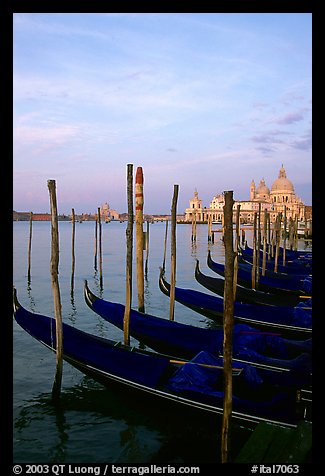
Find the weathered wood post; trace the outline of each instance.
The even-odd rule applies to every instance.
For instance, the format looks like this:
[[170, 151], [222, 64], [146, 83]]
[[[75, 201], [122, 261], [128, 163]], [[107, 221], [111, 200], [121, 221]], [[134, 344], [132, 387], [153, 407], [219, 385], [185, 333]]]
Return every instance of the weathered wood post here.
[[227, 463], [229, 458], [230, 434], [229, 428], [232, 411], [232, 335], [234, 316], [234, 293], [233, 289], [234, 263], [235, 254], [233, 248], [233, 193], [232, 191], [225, 191], [224, 219], [224, 234], [225, 256], [225, 274], [224, 297], [224, 310], [223, 317], [224, 335], [223, 348], [224, 370], [224, 392], [223, 413], [221, 443], [221, 463]]
[[291, 250], [293, 249], [294, 241], [294, 225], [292, 217], [290, 215], [289, 222], [289, 249]]
[[144, 279], [143, 256], [144, 245], [143, 226], [143, 205], [144, 201], [143, 196], [143, 174], [142, 167], [137, 167], [135, 183], [135, 217], [136, 239], [136, 258], [137, 280], [138, 307], [138, 311], [145, 312], [144, 301]]
[[174, 184], [174, 190], [172, 202], [171, 215], [171, 269], [170, 292], [170, 320], [174, 320], [175, 291], [176, 279], [176, 232], [177, 210], [177, 204], [178, 192], [179, 186]]
[[100, 288], [102, 291], [103, 287], [103, 276], [102, 257], [102, 231], [101, 216], [100, 207], [98, 207], [98, 221], [99, 241], [99, 261], [100, 281]]
[[263, 248], [262, 267], [262, 276], [265, 276], [266, 268], [266, 264], [267, 244], [267, 232], [268, 216], [268, 212], [266, 208], [264, 210], [263, 235]]
[[165, 272], [166, 254], [167, 247], [168, 229], [168, 218], [166, 221], [165, 233], [164, 242], [164, 250], [163, 263], [162, 267], [164, 273]]
[[130, 344], [129, 327], [131, 307], [132, 295], [132, 268], [133, 246], [133, 224], [134, 220], [133, 209], [133, 164], [127, 164], [127, 190], [128, 212], [128, 220], [126, 234], [127, 249], [126, 262], [126, 302], [123, 321], [124, 341], [125, 346]]
[[284, 217], [283, 221], [284, 225], [283, 232], [283, 256], [282, 265], [285, 266], [286, 262], [286, 253], [287, 235], [287, 218], [286, 211], [286, 207], [284, 204]]
[[32, 235], [32, 226], [33, 216], [33, 212], [30, 212], [29, 230], [29, 234], [28, 253], [28, 282], [30, 282], [31, 278], [31, 253]]
[[235, 238], [236, 236], [235, 242], [235, 246], [234, 265], [234, 277], [233, 286], [234, 294], [233, 299], [236, 300], [237, 283], [238, 267], [238, 254], [240, 246], [240, 210], [241, 206], [237, 204], [236, 219], [236, 233]]
[[256, 274], [257, 258], [256, 260], [257, 254], [257, 235], [256, 237], [257, 229], [257, 214], [255, 211], [254, 216], [254, 221], [253, 240], [253, 255], [252, 274], [252, 289], [256, 289], [257, 283]]
[[96, 217], [95, 220], [95, 228], [94, 245], [94, 268], [96, 272], [97, 270], [97, 258], [98, 236], [98, 217]]
[[275, 274], [278, 270], [278, 266], [279, 252], [280, 245], [281, 225], [281, 213], [278, 213], [275, 224], [275, 250], [274, 269]]
[[212, 215], [210, 214], [208, 214], [208, 219], [207, 217], [208, 225], [208, 242], [212, 242], [212, 234], [213, 236], [212, 229]]
[[196, 209], [194, 209], [192, 215], [192, 229], [191, 242], [196, 241], [197, 223]]
[[260, 201], [258, 205], [257, 224], [257, 236], [256, 255], [256, 278], [257, 286], [258, 286], [260, 275], [260, 259], [261, 239], [261, 205]]
[[268, 211], [267, 218], [267, 232], [268, 250], [268, 259], [270, 262], [271, 258], [272, 251], [271, 236], [271, 216], [269, 212]]
[[73, 207], [72, 209], [72, 262], [71, 281], [71, 295], [73, 295], [74, 287], [74, 283], [75, 263], [75, 211]]
[[146, 256], [145, 265], [145, 277], [147, 280], [148, 274], [148, 267], [149, 249], [149, 220], [147, 220], [146, 222], [146, 226], [145, 243]]
[[242, 239], [241, 243], [242, 241], [242, 246], [244, 247], [246, 242], [245, 231], [243, 228], [241, 231], [242, 235]]
[[63, 337], [62, 324], [61, 303], [59, 283], [58, 279], [59, 253], [58, 212], [57, 211], [56, 188], [55, 180], [48, 180], [48, 186], [50, 198], [51, 218], [51, 260], [50, 264], [51, 274], [51, 279], [54, 302], [54, 306], [56, 329], [56, 371], [52, 391], [52, 399], [56, 402], [60, 397], [62, 377], [63, 361]]
[[297, 251], [298, 247], [298, 217], [299, 216], [295, 215], [294, 224], [294, 250]]
[[222, 241], [224, 241], [224, 226], [225, 228], [224, 219], [224, 214], [223, 212], [221, 217], [222, 223]]

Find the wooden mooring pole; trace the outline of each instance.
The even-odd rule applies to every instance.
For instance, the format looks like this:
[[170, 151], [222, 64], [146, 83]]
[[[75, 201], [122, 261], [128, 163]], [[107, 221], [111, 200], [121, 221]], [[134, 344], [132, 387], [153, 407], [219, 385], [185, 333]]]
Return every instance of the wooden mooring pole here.
[[146, 258], [145, 263], [145, 277], [147, 280], [148, 276], [148, 267], [149, 249], [149, 220], [147, 220], [146, 222], [146, 226], [145, 243]]
[[32, 235], [32, 226], [33, 216], [33, 212], [30, 212], [29, 230], [29, 234], [28, 253], [28, 275], [27, 273], [28, 278], [28, 282], [30, 282], [31, 278], [31, 253]]
[[192, 214], [192, 227], [191, 242], [196, 241], [197, 225], [196, 209]]
[[178, 192], [179, 186], [174, 184], [174, 190], [172, 202], [171, 215], [171, 268], [170, 291], [170, 320], [174, 320], [175, 293], [176, 277], [176, 231], [177, 209], [177, 204]]
[[258, 205], [257, 222], [257, 236], [256, 257], [256, 280], [257, 286], [258, 286], [260, 278], [260, 260], [261, 240], [261, 205], [260, 201]]
[[62, 324], [61, 303], [59, 283], [58, 279], [59, 253], [58, 212], [57, 211], [56, 188], [55, 180], [48, 180], [48, 186], [50, 198], [51, 216], [51, 261], [50, 265], [51, 273], [51, 279], [54, 302], [54, 306], [56, 327], [56, 371], [52, 391], [52, 398], [54, 402], [57, 402], [60, 396], [61, 389], [63, 362], [63, 337]]
[[282, 265], [285, 266], [286, 264], [286, 254], [287, 236], [287, 218], [286, 211], [286, 207], [284, 204], [284, 217], [283, 222], [284, 226], [283, 227], [283, 254]]
[[238, 267], [238, 254], [240, 246], [240, 205], [237, 205], [236, 218], [236, 232], [235, 237], [236, 235], [235, 244], [235, 251], [236, 249], [234, 256], [234, 271], [233, 288], [234, 292], [233, 299], [236, 300], [237, 283]]
[[271, 261], [272, 248], [271, 237], [271, 217], [269, 211], [267, 214], [267, 242], [268, 246], [267, 247], [268, 251], [267, 255], [268, 261]]
[[103, 275], [102, 256], [102, 231], [101, 216], [100, 207], [98, 207], [98, 222], [99, 242], [99, 263], [100, 283], [100, 288], [102, 291], [103, 287]]
[[212, 231], [212, 216], [213, 215], [209, 214], [207, 219], [208, 221], [208, 242], [214, 242], [214, 233]]
[[144, 202], [143, 195], [143, 174], [142, 167], [137, 167], [135, 183], [135, 217], [136, 239], [136, 258], [137, 280], [138, 304], [138, 311], [145, 313], [144, 298], [144, 275], [143, 254], [144, 246], [143, 223], [143, 206]]
[[97, 258], [98, 236], [98, 219], [96, 216], [95, 223], [95, 229], [94, 246], [94, 268], [96, 272], [97, 270]]
[[275, 224], [275, 250], [274, 269], [275, 274], [278, 270], [278, 266], [279, 252], [280, 246], [281, 226], [281, 213], [278, 213]]
[[133, 164], [127, 164], [127, 190], [128, 212], [128, 220], [126, 234], [127, 249], [126, 262], [126, 300], [123, 323], [124, 339], [124, 345], [130, 345], [129, 327], [131, 307], [132, 295], [132, 268], [133, 246], [133, 224], [134, 220], [133, 211]]
[[227, 463], [229, 459], [230, 435], [229, 429], [232, 410], [232, 336], [234, 316], [234, 292], [233, 288], [234, 268], [234, 262], [235, 254], [233, 248], [233, 192], [231, 191], [225, 191], [224, 219], [224, 234], [225, 256], [225, 274], [224, 297], [224, 311], [223, 315], [224, 337], [223, 343], [224, 375], [224, 390], [223, 413], [221, 443], [221, 463]]
[[256, 236], [257, 230], [257, 214], [255, 211], [254, 216], [254, 222], [253, 241], [253, 255], [252, 274], [252, 289], [256, 289], [257, 283], [257, 276], [256, 272], [257, 260], [257, 234]]
[[262, 276], [265, 276], [266, 268], [266, 264], [267, 244], [267, 232], [268, 216], [268, 212], [266, 208], [264, 210], [263, 233], [263, 246], [262, 265]]
[[165, 273], [166, 256], [167, 247], [168, 229], [168, 218], [166, 221], [165, 233], [164, 242], [164, 250], [163, 263], [162, 268]]
[[75, 211], [73, 207], [72, 209], [72, 262], [71, 281], [71, 295], [73, 295], [74, 289], [74, 283], [75, 263]]

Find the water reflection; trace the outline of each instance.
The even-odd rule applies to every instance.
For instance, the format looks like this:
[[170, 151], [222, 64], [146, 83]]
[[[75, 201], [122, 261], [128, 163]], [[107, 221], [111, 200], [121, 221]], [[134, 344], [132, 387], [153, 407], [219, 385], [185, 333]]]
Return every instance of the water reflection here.
[[77, 315], [77, 309], [75, 305], [74, 292], [73, 288], [71, 288], [70, 293], [70, 298], [71, 310], [68, 314], [68, 317], [70, 321], [74, 324], [75, 324]]
[[[80, 384], [62, 390], [59, 405], [53, 405], [50, 393], [42, 394], [25, 403], [15, 420], [14, 429], [15, 443], [15, 461], [19, 463], [20, 455], [20, 443], [28, 444], [32, 447], [31, 454], [32, 461], [28, 459], [24, 462], [41, 462], [45, 458], [50, 463], [77, 462], [90, 462], [91, 453], [102, 455], [100, 460], [95, 458], [94, 462], [147, 462], [153, 451], [157, 451], [160, 446], [160, 432], [151, 426], [150, 419], [143, 419], [133, 410], [125, 406], [125, 402], [120, 405], [120, 399], [95, 382], [85, 377]], [[41, 422], [48, 427], [46, 439], [40, 437], [38, 429]], [[71, 446], [77, 440], [80, 451], [75, 462]], [[73, 420], [73, 426], [68, 422]], [[111, 442], [108, 446], [107, 441]]]
[[55, 407], [55, 424], [57, 432], [58, 439], [56, 444], [51, 447], [49, 453], [51, 463], [59, 463], [65, 460], [66, 453], [69, 437], [70, 425], [68, 425], [66, 421], [65, 412], [61, 404], [60, 404]]
[[196, 241], [192, 241], [191, 244], [191, 256], [196, 259], [197, 257], [197, 245]]
[[34, 298], [32, 294], [31, 280], [30, 277], [28, 277], [27, 282], [27, 294], [30, 302], [29, 307], [29, 309], [33, 312], [35, 312], [35, 309], [36, 307]]
[[97, 293], [102, 300], [103, 297], [103, 285], [102, 280], [101, 280], [97, 269], [95, 268], [93, 276], [94, 281], [94, 285], [97, 290]]
[[[83, 377], [79, 384], [63, 389], [58, 407], [53, 405], [50, 393], [43, 393], [25, 403], [17, 415], [14, 426], [15, 446], [14, 460], [35, 463], [46, 460], [50, 463], [84, 462], [127, 463], [178, 463], [218, 462], [219, 458], [221, 426], [219, 420], [203, 419], [193, 416], [186, 418], [176, 412], [170, 412], [154, 405], [149, 406], [140, 399], [130, 398], [129, 394], [111, 392], [87, 377]], [[251, 433], [235, 425], [231, 428], [233, 432], [233, 451], [236, 452]], [[24, 454], [19, 451], [21, 446], [30, 446], [28, 456], [24, 461]], [[47, 436], [39, 432], [40, 425], [47, 425]], [[74, 448], [78, 449], [76, 454]]]

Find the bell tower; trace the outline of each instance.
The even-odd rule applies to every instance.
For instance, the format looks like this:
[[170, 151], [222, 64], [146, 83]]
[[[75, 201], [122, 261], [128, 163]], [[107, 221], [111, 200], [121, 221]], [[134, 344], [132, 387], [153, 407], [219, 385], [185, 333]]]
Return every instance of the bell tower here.
[[250, 187], [250, 201], [253, 201], [255, 199], [256, 193], [256, 188], [254, 180], [252, 180]]

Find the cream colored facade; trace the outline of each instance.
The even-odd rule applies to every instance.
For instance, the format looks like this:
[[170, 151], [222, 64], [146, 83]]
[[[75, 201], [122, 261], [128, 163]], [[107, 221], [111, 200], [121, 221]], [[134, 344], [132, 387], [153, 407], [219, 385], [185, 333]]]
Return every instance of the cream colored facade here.
[[119, 214], [116, 210], [110, 209], [110, 207], [108, 203], [106, 202], [101, 206], [100, 211], [100, 212], [102, 220], [107, 221], [115, 220], [119, 220]]
[[[269, 211], [271, 221], [274, 222], [279, 212], [286, 213], [287, 219], [297, 217], [299, 221], [305, 221], [305, 206], [302, 200], [295, 194], [294, 187], [291, 181], [287, 178], [285, 170], [282, 164], [278, 177], [273, 183], [270, 190], [266, 184], [264, 178], [261, 179], [257, 188], [253, 179], [250, 186], [250, 199], [247, 201], [235, 201], [233, 208], [235, 217], [238, 205], [240, 205], [240, 221], [243, 223], [253, 223], [254, 219], [254, 215], [259, 209], [259, 204], [261, 204], [261, 212], [263, 213], [265, 209]], [[214, 196], [210, 204], [209, 208], [202, 207], [202, 201], [199, 197], [196, 190], [194, 196], [190, 201], [190, 206], [185, 211], [185, 221], [191, 221], [195, 213], [196, 217], [196, 221], [200, 221], [204, 222], [208, 220], [208, 216], [212, 215], [212, 222], [221, 223], [223, 218], [224, 194], [219, 194]]]

